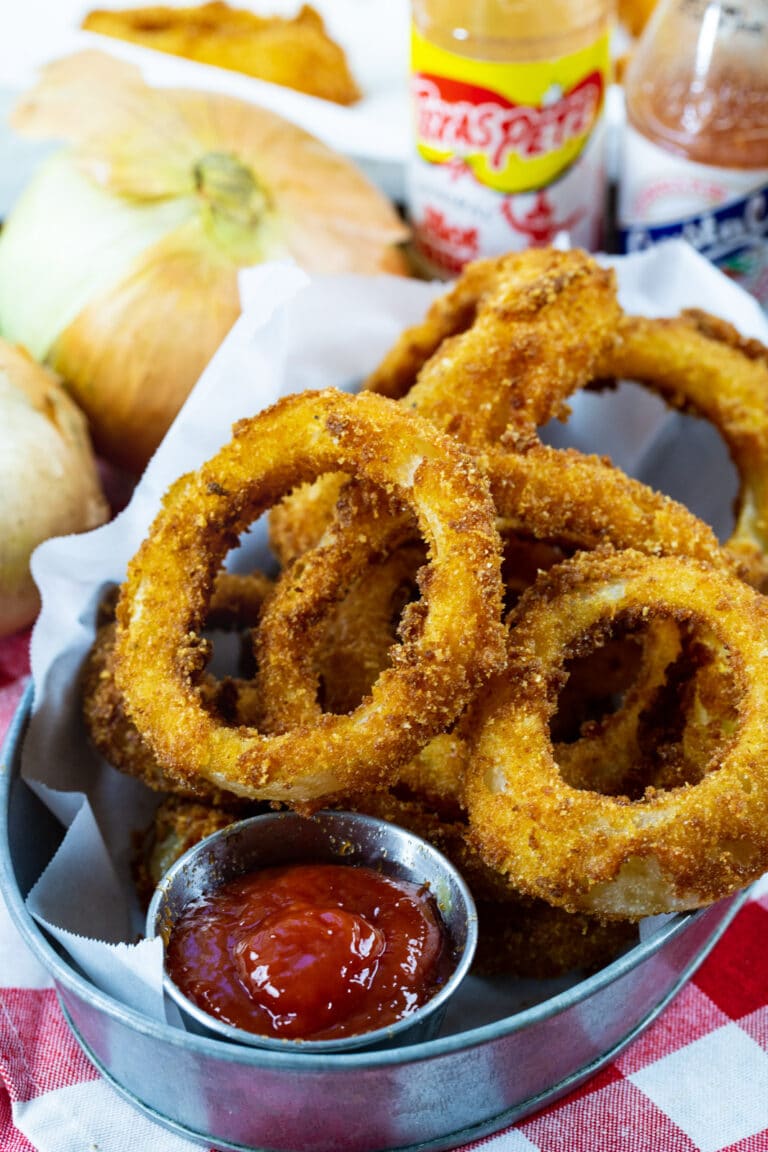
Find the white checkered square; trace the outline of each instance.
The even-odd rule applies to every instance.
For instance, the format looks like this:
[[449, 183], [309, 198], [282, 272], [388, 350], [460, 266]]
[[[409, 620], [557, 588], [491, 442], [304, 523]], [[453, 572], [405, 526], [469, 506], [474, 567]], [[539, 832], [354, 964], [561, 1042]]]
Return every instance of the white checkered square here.
[[463, 1152], [538, 1152], [538, 1146], [533, 1143], [517, 1129], [512, 1128], [484, 1140], [466, 1146]]
[[617, 1057], [615, 1064], [624, 1075], [628, 1077], [673, 1051], [683, 1048], [729, 1022], [729, 1017], [714, 1004], [709, 997], [690, 982], [679, 993], [654, 1024]]
[[715, 1152], [765, 1129], [765, 1102], [768, 1097], [768, 1055], [738, 1024], [730, 1023], [704, 1036], [683, 1048], [630, 1075], [629, 1079], [649, 1097], [692, 1141], [701, 1152]]

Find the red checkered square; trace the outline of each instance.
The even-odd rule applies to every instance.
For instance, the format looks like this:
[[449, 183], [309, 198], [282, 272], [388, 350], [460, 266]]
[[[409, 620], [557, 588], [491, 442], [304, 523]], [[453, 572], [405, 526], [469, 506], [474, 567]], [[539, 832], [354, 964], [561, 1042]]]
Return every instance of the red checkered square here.
[[758, 903], [751, 901], [745, 905], [694, 977], [696, 985], [732, 1019], [737, 1020], [768, 1004], [768, 965], [764, 962], [768, 951], [768, 910]]
[[768, 1148], [768, 1129], [756, 1134], [755, 1134], [719, 1150], [719, 1152], [767, 1152]]
[[662, 1014], [637, 1040], [616, 1058], [616, 1065], [626, 1077], [696, 1040], [728, 1022], [729, 1018], [696, 986], [690, 984], [684, 987]]
[[10, 1098], [5, 1090], [0, 1086], [0, 1148], [5, 1152], [35, 1152], [34, 1146], [13, 1126]]
[[[569, 1105], [624, 1078], [622, 1073], [616, 1065], [612, 1063], [605, 1066], [579, 1087], [568, 1094], [567, 1098]], [[542, 1117], [551, 1112], [555, 1112], [562, 1107], [562, 1100], [559, 1100], [541, 1110], [537, 1115]]]
[[26, 631], [9, 637], [4, 638], [0, 647], [0, 688], [4, 688], [20, 680], [29, 674], [30, 668], [30, 656], [29, 651], [30, 633]]
[[0, 989], [0, 1074], [13, 1101], [26, 1101], [50, 1091], [97, 1078], [98, 1074], [80, 1050], [65, 1023], [54, 992], [49, 990]]
[[766, 1102], [768, 1098], [768, 1056], [735, 1021], [730, 1022], [633, 1074], [631, 1082], [659, 1107], [694, 1143], [701, 1152], [715, 1152], [763, 1130], [766, 1120]]
[[694, 1144], [641, 1090], [626, 1080], [619, 1080], [595, 1092], [589, 1093], [574, 1101], [570, 1099], [558, 1109], [523, 1123], [519, 1129], [543, 1152], [649, 1152], [662, 1149], [666, 1152], [698, 1152]]
[[25, 632], [11, 637], [3, 638], [0, 648], [0, 744], [4, 738], [22, 695], [25, 685], [25, 678], [29, 673], [29, 633]]

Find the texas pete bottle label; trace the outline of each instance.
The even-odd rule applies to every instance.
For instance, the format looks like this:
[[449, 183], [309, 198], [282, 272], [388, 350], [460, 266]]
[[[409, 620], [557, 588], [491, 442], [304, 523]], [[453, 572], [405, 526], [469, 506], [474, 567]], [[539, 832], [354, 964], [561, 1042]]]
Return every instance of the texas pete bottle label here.
[[619, 239], [622, 252], [636, 252], [673, 237], [682, 238], [758, 299], [764, 308], [768, 309], [768, 169], [724, 169], [694, 162], [671, 154], [643, 136], [630, 125], [626, 129], [625, 151], [619, 200]]
[[564, 230], [580, 247], [595, 248], [602, 228], [604, 175], [601, 125], [609, 63], [609, 39], [607, 35], [583, 50], [557, 59], [513, 64], [466, 58], [435, 46], [414, 28], [412, 42], [412, 83], [416, 152], [409, 174], [409, 210], [418, 248], [435, 270], [454, 275], [470, 259], [549, 243]]

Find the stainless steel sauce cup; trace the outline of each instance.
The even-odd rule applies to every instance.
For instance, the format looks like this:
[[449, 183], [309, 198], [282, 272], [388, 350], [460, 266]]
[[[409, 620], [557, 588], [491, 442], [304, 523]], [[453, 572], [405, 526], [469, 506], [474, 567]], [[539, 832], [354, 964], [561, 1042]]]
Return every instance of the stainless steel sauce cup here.
[[232, 880], [256, 869], [300, 863], [330, 863], [371, 868], [389, 877], [427, 885], [438, 905], [453, 953], [454, 967], [449, 977], [436, 994], [414, 1012], [391, 1025], [353, 1036], [321, 1040], [289, 1040], [255, 1034], [222, 1022], [201, 1009], [181, 991], [165, 970], [165, 990], [178, 1007], [188, 1030], [242, 1044], [307, 1054], [380, 1049], [426, 1041], [437, 1036], [449, 1000], [470, 969], [477, 942], [477, 918], [473, 899], [462, 878], [450, 862], [429, 843], [396, 825], [358, 813], [323, 811], [308, 817], [292, 812], [269, 813], [235, 823], [200, 842], [177, 861], [160, 882], [148, 910], [146, 935], [168, 940], [179, 915], [190, 902]]

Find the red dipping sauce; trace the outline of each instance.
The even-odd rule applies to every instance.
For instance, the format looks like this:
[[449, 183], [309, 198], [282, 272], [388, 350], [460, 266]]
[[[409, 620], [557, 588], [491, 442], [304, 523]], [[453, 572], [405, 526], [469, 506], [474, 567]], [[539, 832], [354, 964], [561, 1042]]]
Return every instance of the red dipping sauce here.
[[413, 1013], [447, 981], [453, 967], [452, 951], [434, 899], [425, 886], [384, 876], [370, 868], [329, 864], [310, 864], [267, 868], [244, 876], [189, 904], [174, 924], [167, 947], [166, 964], [170, 977], [187, 998], [220, 1021], [256, 1034], [292, 1040], [324, 1040], [356, 1035], [389, 1025]]

